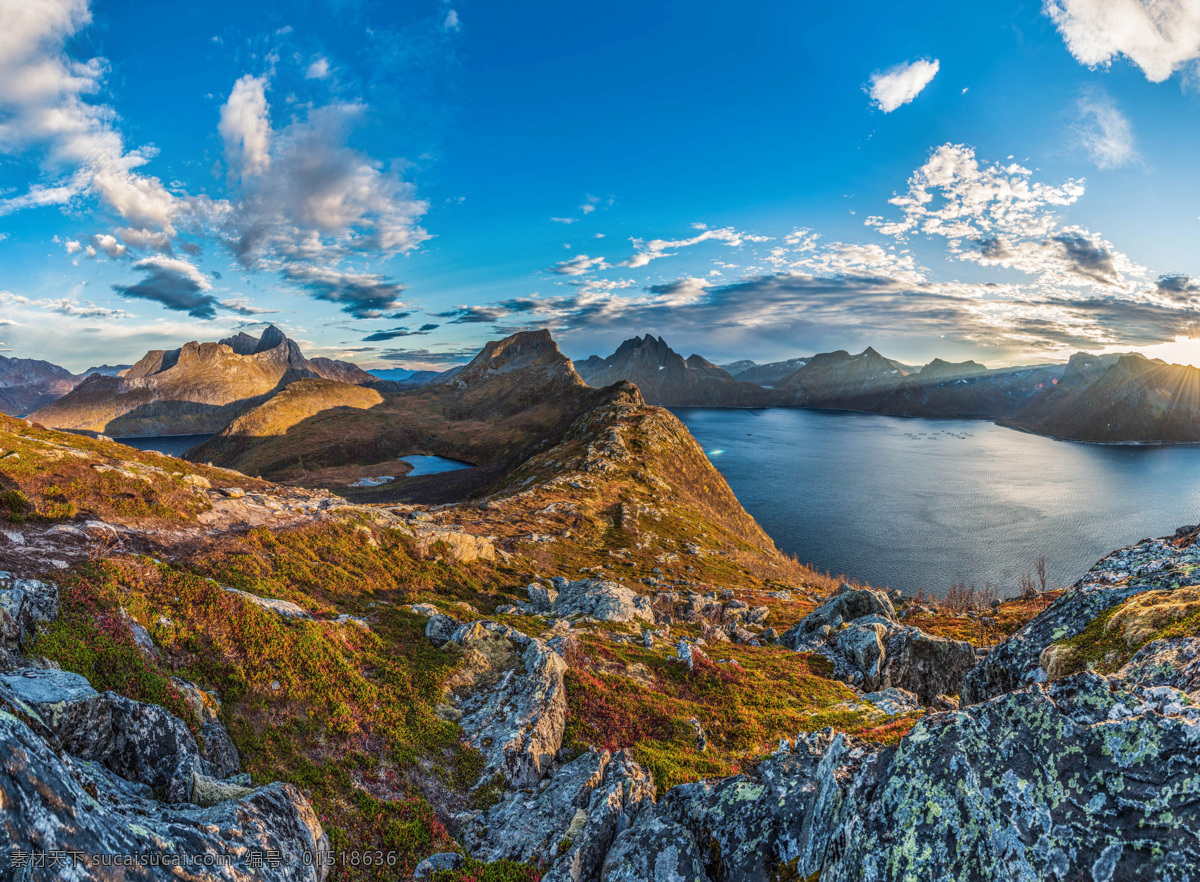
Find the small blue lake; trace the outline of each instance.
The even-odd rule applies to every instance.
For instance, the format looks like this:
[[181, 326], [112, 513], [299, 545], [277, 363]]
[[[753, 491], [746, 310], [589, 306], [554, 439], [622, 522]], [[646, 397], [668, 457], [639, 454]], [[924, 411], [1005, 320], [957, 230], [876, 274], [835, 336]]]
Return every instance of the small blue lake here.
[[414, 467], [405, 477], [416, 477], [472, 468], [472, 464], [452, 459], [438, 456], [422, 455], [412, 455], [400, 457], [400, 461], [408, 463]]

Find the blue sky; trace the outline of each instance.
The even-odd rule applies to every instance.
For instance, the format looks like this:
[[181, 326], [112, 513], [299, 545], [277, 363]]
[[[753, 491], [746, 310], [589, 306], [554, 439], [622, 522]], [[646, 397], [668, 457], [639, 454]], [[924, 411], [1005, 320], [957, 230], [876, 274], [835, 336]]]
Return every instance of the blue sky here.
[[50, 359], [74, 369], [276, 322], [313, 353], [351, 359], [369, 367], [449, 365], [486, 341], [522, 328], [550, 327], [568, 355], [606, 354], [632, 334], [659, 333], [685, 354], [763, 361], [867, 344], [911, 363], [938, 357], [1004, 364], [1064, 357], [1074, 350], [1140, 351], [1199, 364], [1200, 185], [1194, 149], [1200, 135], [1200, 9], [1194, 0], [1049, 0], [1045, 3], [975, 4], [640, 3], [355, 2], [143, 4], [72, 0], [0, 0], [6, 27], [0, 48], [0, 354]]

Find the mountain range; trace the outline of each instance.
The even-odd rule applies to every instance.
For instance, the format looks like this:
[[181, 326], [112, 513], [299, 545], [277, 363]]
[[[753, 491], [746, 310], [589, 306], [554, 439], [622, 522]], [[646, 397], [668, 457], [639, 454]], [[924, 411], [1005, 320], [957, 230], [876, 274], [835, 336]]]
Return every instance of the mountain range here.
[[190, 342], [176, 350], [154, 350], [116, 377], [94, 373], [58, 399], [30, 413], [30, 418], [51, 428], [97, 432], [116, 437], [209, 434], [222, 430], [230, 421], [298, 379], [314, 377], [355, 384], [371, 382], [375, 379], [353, 364], [321, 358], [306, 359], [297, 344], [272, 325], [256, 338], [244, 333], [213, 343]]
[[[913, 417], [986, 419], [1014, 428], [1064, 439], [1108, 443], [1200, 442], [1200, 370], [1189, 366], [1173, 365], [1135, 353], [1098, 355], [1077, 352], [1066, 362], [991, 369], [974, 361], [952, 363], [938, 358], [919, 368], [884, 356], [871, 347], [853, 355], [843, 349], [761, 366], [745, 360], [719, 369], [695, 354], [685, 361], [660, 338], [648, 336], [626, 340], [609, 358], [592, 357], [575, 365], [585, 380], [597, 385], [625, 378], [638, 385], [651, 402], [666, 406], [811, 407]], [[799, 365], [785, 374], [782, 368]]]
[[118, 376], [131, 365], [104, 365], [90, 368], [77, 375], [47, 361], [0, 356], [0, 413], [23, 415], [46, 405], [66, 394], [92, 375]]
[[[555, 360], [571, 364], [572, 384], [601, 389], [623, 381], [634, 384], [648, 404], [672, 407], [810, 407], [916, 417], [986, 419], [1014, 428], [1064, 439], [1112, 443], [1200, 443], [1200, 370], [1138, 355], [1074, 353], [1068, 361], [991, 369], [975, 361], [953, 362], [936, 359], [920, 367], [886, 357], [871, 347], [855, 355], [841, 349], [762, 365], [745, 359], [721, 367], [696, 353], [684, 358], [660, 336], [646, 335], [625, 340], [611, 355], [569, 362], [554, 346]], [[223, 433], [222, 455], [242, 456], [247, 438], [277, 432], [280, 425], [317, 416], [327, 409], [372, 411], [371, 422], [404, 403], [422, 413], [433, 407], [447, 384], [480, 382], [476, 362], [440, 372], [389, 369], [367, 372], [348, 362], [305, 357], [298, 345], [273, 325], [256, 337], [243, 332], [215, 343], [190, 342], [175, 350], [149, 352], [135, 365], [96, 366], [78, 375], [45, 361], [0, 357], [0, 413], [25, 414], [49, 427], [126, 437]], [[437, 444], [458, 450], [470, 461], [478, 445], [442, 438]], [[375, 427], [366, 434], [379, 440], [401, 432]], [[481, 398], [476, 405], [491, 415], [494, 403]], [[280, 463], [272, 457], [260, 465], [274, 469]]]
[[737, 380], [730, 373], [696, 354], [685, 359], [669, 347], [661, 336], [656, 338], [648, 334], [642, 338], [635, 337], [622, 343], [613, 355], [603, 359], [598, 356], [574, 363], [576, 371], [590, 386], [603, 387], [624, 379], [637, 385], [648, 403], [665, 406], [760, 407], [771, 404], [771, 394], [758, 385]]

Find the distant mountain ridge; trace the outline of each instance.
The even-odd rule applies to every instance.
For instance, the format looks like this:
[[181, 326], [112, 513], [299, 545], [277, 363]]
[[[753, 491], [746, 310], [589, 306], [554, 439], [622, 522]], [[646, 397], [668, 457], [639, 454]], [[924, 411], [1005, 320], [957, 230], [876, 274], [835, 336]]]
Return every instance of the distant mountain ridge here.
[[127, 365], [104, 365], [90, 368], [78, 375], [48, 361], [0, 356], [0, 413], [22, 415], [46, 406], [69, 392], [92, 374], [117, 375], [131, 366]]
[[623, 380], [636, 384], [647, 403], [666, 406], [760, 407], [769, 405], [771, 394], [758, 385], [737, 380], [725, 370], [695, 354], [685, 359], [671, 348], [663, 338], [648, 334], [624, 341], [612, 356], [605, 358], [594, 356], [574, 363], [575, 369], [588, 385], [601, 388]]
[[[747, 359], [727, 364], [737, 375], [696, 355], [684, 361], [660, 337], [647, 336], [628, 339], [608, 359], [595, 356], [575, 364], [582, 378], [598, 387], [622, 379], [635, 383], [650, 402], [671, 406], [745, 407], [812, 407], [917, 417], [986, 419], [1014, 428], [1065, 439], [1107, 443], [1200, 443], [1200, 369], [1148, 359], [1135, 353], [1097, 355], [1080, 351], [1063, 362], [990, 369], [976, 361], [950, 362], [937, 358], [920, 368], [886, 357], [870, 346], [855, 356], [843, 349], [761, 366]], [[781, 377], [783, 366], [799, 365]]]
[[272, 325], [256, 338], [244, 333], [213, 343], [190, 342], [175, 350], [153, 350], [118, 376], [93, 374], [62, 397], [32, 413], [30, 417], [50, 427], [100, 432], [116, 437], [166, 435], [211, 434], [224, 428], [231, 420], [296, 380], [312, 377], [353, 384], [369, 383], [375, 379], [351, 363], [321, 358], [306, 359], [296, 343]]

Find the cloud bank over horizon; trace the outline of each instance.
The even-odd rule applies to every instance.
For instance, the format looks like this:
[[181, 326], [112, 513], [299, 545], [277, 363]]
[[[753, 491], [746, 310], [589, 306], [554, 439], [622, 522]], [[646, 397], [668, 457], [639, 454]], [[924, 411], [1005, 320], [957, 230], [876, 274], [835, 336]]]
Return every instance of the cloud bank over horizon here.
[[[497, 65], [501, 24], [532, 31], [545, 24], [532, 15], [506, 20], [442, 3], [404, 14], [368, 4], [339, 16], [272, 6], [209, 35], [168, 9], [150, 24], [83, 0], [6, 4], [6, 32], [0, 36], [0, 246], [10, 271], [0, 291], [6, 354], [42, 353], [73, 363], [132, 360], [142, 351], [278, 323], [315, 353], [378, 365], [437, 366], [512, 331], [546, 326], [576, 355], [653, 328], [715, 358], [778, 358], [886, 341], [912, 359], [976, 354], [996, 364], [1064, 357], [1073, 350], [1154, 347], [1197, 334], [1200, 266], [1184, 246], [1200, 213], [1200, 189], [1177, 174], [1192, 125], [1182, 116], [1170, 138], [1145, 136], [1149, 100], [1185, 100], [1200, 78], [1200, 10], [1189, 0], [1047, 0], [1024, 20], [1025, 38], [1044, 41], [1036, 60], [989, 36], [968, 59], [957, 47], [991, 31], [983, 21], [945, 22], [931, 9], [922, 45], [897, 47], [880, 5], [858, 56], [836, 49], [834, 31], [855, 26], [854, 16], [832, 19], [805, 72], [780, 67], [728, 106], [714, 96], [774, 58], [748, 50], [725, 75], [696, 80], [699, 115], [671, 79], [679, 58], [664, 58], [648, 88], [609, 105], [602, 85], [587, 84], [589, 101], [541, 105], [518, 67]], [[754, 112], [732, 125], [704, 119], [760, 100], [794, 108], [793, 119]], [[1021, 77], [985, 75], [997, 63], [1057, 65], [1050, 74], [1027, 73], [1041, 108]], [[587, 123], [602, 107], [628, 125], [600, 140]], [[170, 22], [185, 36], [175, 54], [145, 41]], [[1131, 224], [1129, 204], [1145, 193], [1147, 232]], [[160, 89], [138, 64], [166, 66]], [[570, 149], [530, 133], [543, 131], [571, 141]], [[574, 61], [541, 53], [548, 70]], [[908, 59], [874, 70], [866, 58]], [[390, 345], [421, 336], [419, 350]]]

